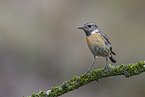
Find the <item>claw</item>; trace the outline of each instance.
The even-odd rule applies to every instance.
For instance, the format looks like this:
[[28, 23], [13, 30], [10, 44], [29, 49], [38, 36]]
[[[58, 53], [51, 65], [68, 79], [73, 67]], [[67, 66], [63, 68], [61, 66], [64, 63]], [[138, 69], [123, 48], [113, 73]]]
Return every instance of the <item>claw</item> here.
[[106, 69], [107, 74], [108, 73], [108, 69], [111, 69], [107, 66], [105, 66], [104, 71]]

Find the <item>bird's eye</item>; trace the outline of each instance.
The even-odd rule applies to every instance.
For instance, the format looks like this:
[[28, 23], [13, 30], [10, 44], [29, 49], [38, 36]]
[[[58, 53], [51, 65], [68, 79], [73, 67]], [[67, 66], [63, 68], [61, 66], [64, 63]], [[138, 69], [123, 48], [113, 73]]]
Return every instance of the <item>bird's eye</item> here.
[[91, 26], [92, 25], [88, 25], [89, 29]]

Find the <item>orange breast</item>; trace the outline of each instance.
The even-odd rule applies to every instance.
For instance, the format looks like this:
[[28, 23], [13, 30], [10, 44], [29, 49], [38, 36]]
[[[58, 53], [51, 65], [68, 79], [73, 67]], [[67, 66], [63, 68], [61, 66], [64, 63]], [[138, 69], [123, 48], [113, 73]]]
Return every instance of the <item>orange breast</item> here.
[[101, 33], [95, 33], [91, 35], [86, 37], [87, 43], [90, 49], [93, 54], [94, 55], [100, 57], [105, 57], [109, 56], [110, 51], [110, 47], [109, 46], [105, 44], [105, 41], [100, 34]]

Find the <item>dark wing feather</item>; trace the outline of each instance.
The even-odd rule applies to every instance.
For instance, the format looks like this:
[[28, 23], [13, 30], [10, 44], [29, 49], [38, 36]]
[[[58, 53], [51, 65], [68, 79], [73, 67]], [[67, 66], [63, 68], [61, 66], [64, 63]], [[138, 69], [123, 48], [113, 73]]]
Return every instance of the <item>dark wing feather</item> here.
[[112, 51], [112, 47], [110, 42], [106, 34], [100, 31], [101, 32], [99, 32], [105, 41], [105, 44], [109, 46], [110, 46], [110, 50], [113, 55], [117, 55]]

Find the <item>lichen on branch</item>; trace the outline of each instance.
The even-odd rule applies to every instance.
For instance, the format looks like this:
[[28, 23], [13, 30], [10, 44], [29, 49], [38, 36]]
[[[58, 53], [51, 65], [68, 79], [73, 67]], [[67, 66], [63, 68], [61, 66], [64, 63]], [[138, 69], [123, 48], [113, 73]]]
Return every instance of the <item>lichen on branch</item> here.
[[142, 61], [138, 62], [134, 64], [128, 64], [126, 65], [122, 64], [119, 66], [111, 66], [110, 64], [108, 72], [105, 71], [107, 70], [102, 68], [100, 69], [95, 69], [92, 71], [88, 73], [83, 74], [79, 76], [75, 76], [71, 79], [67, 81], [64, 81], [61, 86], [56, 87], [52, 87], [51, 90], [45, 91], [47, 92], [41, 91], [37, 94], [32, 94], [31, 97], [57, 97], [63, 94], [74, 90], [93, 81], [97, 81], [101, 78], [104, 78], [112, 76], [124, 75], [127, 78], [132, 76], [142, 74], [140, 73], [145, 72], [145, 61]]

